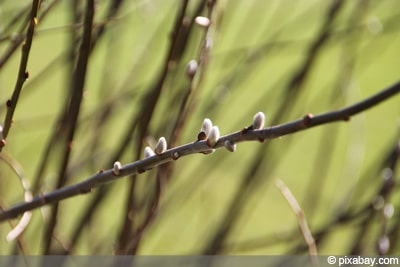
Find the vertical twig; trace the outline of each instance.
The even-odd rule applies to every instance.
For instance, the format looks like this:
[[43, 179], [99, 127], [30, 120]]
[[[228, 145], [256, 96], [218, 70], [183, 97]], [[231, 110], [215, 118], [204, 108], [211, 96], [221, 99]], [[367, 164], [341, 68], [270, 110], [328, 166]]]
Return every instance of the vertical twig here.
[[[166, 57], [162, 71], [156, 81], [154, 85], [150, 88], [149, 92], [144, 95], [144, 103], [137, 117], [139, 130], [139, 138], [140, 142], [136, 151], [137, 159], [139, 159], [142, 149], [142, 142], [147, 134], [148, 126], [154, 113], [155, 107], [158, 102], [163, 86], [170, 69], [171, 65], [173, 65], [178, 56], [182, 51], [177, 50], [177, 47], [183, 45], [186, 41], [185, 23], [184, 18], [188, 5], [189, 0], [186, 0], [182, 2], [174, 23], [172, 36], [167, 57]], [[135, 204], [134, 195], [136, 180], [136, 175], [133, 175], [130, 180], [129, 191], [126, 201], [124, 220], [118, 235], [118, 247], [116, 253], [119, 254], [133, 253], [134, 249], [129, 247], [130, 240], [133, 239], [132, 234], [134, 235], [133, 230], [133, 225], [132, 221], [135, 213]]]
[[311, 257], [312, 264], [316, 267], [319, 266], [318, 258], [313, 256], [318, 256], [318, 253], [314, 238], [313, 237], [311, 231], [309, 227], [304, 213], [296, 199], [290, 190], [285, 184], [282, 180], [277, 180], [275, 184], [285, 198], [295, 214], [298, 220], [299, 227], [308, 246], [309, 250], [309, 254]]
[[[60, 188], [64, 185], [66, 177], [66, 172], [69, 161], [72, 148], [72, 144], [77, 127], [78, 116], [79, 114], [82, 100], [87, 68], [91, 49], [92, 28], [94, 15], [94, 0], [88, 0], [86, 4], [83, 34], [81, 45], [79, 51], [78, 58], [74, 72], [71, 91], [68, 108], [66, 112], [65, 121], [66, 132], [65, 149], [58, 174], [58, 176], [56, 188]], [[58, 207], [59, 207], [58, 203], [52, 206], [52, 211], [50, 220], [45, 232], [45, 237], [44, 254], [48, 254], [50, 251], [51, 242], [53, 234], [57, 221]]]
[[[40, 3], [40, 0], [33, 0], [32, 5], [30, 16], [30, 21], [26, 36], [25, 42], [22, 46], [22, 53], [19, 68], [17, 79], [13, 93], [11, 99], [7, 101], [7, 111], [4, 123], [3, 132], [3, 138], [6, 139], [8, 135], [13, 119], [13, 117], [16, 107], [23, 85], [29, 76], [29, 74], [27, 70], [27, 66], [31, 47], [35, 30], [38, 23], [38, 15]], [[0, 146], [0, 151], [2, 150], [2, 146]]]
[[282, 180], [276, 180], [275, 184], [285, 198], [295, 214], [298, 220], [299, 226], [305, 240], [309, 248], [309, 254], [312, 256], [317, 256], [318, 254], [314, 238], [313, 237], [311, 231], [309, 227], [304, 213], [296, 199], [290, 190]]

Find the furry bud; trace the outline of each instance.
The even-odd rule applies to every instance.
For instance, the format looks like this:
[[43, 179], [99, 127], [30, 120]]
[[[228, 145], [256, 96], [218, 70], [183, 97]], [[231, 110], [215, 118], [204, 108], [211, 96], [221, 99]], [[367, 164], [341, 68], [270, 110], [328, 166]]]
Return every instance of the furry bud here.
[[144, 150], [144, 157], [146, 158], [151, 157], [155, 155], [155, 152], [148, 146], [146, 146]]
[[162, 154], [163, 153], [167, 150], [167, 143], [165, 138], [163, 137], [161, 137], [158, 141], [155, 147], [154, 152], [158, 155]]
[[198, 66], [198, 62], [195, 60], [191, 60], [187, 63], [186, 68], [186, 74], [188, 77], [193, 78], [197, 70]]
[[218, 140], [220, 136], [220, 134], [218, 126], [213, 126], [210, 131], [207, 141], [207, 145], [212, 148], [213, 147], [214, 147]]
[[225, 148], [229, 151], [232, 152], [236, 151], [236, 144], [233, 142], [229, 140], [226, 140], [224, 143]]
[[201, 27], [205, 28], [209, 27], [210, 23], [210, 19], [206, 17], [201, 16], [197, 16], [195, 19], [195, 23]]
[[113, 166], [113, 171], [111, 172], [115, 175], [119, 175], [120, 174], [120, 170], [122, 166], [120, 162], [118, 161], [116, 161]]
[[253, 119], [252, 128], [254, 130], [258, 130], [263, 128], [265, 123], [265, 116], [263, 112], [259, 112], [255, 114]]
[[213, 126], [212, 121], [210, 119], [206, 118], [204, 120], [201, 128], [201, 132], [204, 132], [206, 135], [207, 136], [209, 135], [211, 130]]

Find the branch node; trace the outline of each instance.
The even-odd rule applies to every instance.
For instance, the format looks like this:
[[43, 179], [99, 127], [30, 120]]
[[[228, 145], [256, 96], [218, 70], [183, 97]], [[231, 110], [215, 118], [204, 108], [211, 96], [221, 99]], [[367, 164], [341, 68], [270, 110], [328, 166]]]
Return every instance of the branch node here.
[[303, 117], [302, 124], [304, 127], [308, 127], [310, 123], [314, 116], [313, 114], [309, 113], [307, 114]]
[[206, 140], [207, 136], [205, 132], [201, 131], [201, 133], [200, 131], [197, 137], [197, 141], [199, 141]]
[[236, 151], [237, 145], [236, 147], [236, 143], [234, 143], [234, 142], [230, 140], [226, 140], [224, 143], [225, 148], [229, 151], [232, 152]]
[[173, 160], [177, 160], [180, 156], [178, 152], [173, 152], [175, 153], [172, 153], [171, 157]]
[[91, 192], [92, 190], [92, 188], [83, 188], [79, 190], [79, 193], [82, 194], [86, 194]]
[[0, 140], [0, 146], [1, 148], [6, 146], [6, 141], [4, 138]]
[[252, 125], [249, 126], [244, 128], [243, 128], [240, 133], [241, 135], [245, 135], [246, 134], [253, 129]]

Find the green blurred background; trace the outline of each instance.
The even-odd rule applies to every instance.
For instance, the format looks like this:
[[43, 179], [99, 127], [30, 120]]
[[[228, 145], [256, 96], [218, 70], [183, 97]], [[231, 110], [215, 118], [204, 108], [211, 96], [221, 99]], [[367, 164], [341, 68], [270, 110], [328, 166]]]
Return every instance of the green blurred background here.
[[[396, 0], [312, 1], [277, 0], [273, 1], [217, 1], [212, 11], [211, 26], [205, 38], [206, 30], [194, 24], [193, 20], [197, 15], [207, 16], [209, 8], [203, 1], [189, 0], [185, 16], [189, 26], [185, 44], [177, 48], [175, 57], [162, 82], [161, 92], [154, 108], [146, 108], [146, 95], [155, 87], [165, 66], [175, 21], [184, 2], [176, 0], [130, 1], [113, 1], [97, 0], [93, 28], [105, 30], [96, 37], [86, 76], [85, 91], [65, 184], [75, 184], [102, 169], [110, 169], [115, 159], [124, 164], [142, 158], [143, 147], [164, 136], [175, 146], [195, 141], [203, 119], [210, 118], [225, 135], [248, 126], [256, 112], [263, 111], [267, 118], [267, 126], [289, 122], [310, 113], [320, 114], [358, 102], [398, 81], [400, 65], [400, 2]], [[193, 155], [135, 177], [127, 177], [99, 188], [88, 194], [61, 201], [50, 247], [46, 251], [45, 238], [50, 209], [46, 207], [34, 211], [28, 227], [18, 240], [7, 242], [5, 236], [19, 220], [0, 223], [0, 254], [72, 254], [85, 255], [121, 253], [154, 254], [307, 254], [307, 246], [297, 223], [297, 218], [275, 184], [276, 179], [284, 180], [303, 209], [320, 254], [377, 254], [379, 241], [389, 236], [391, 246], [385, 253], [400, 254], [399, 186], [394, 185], [384, 204], [394, 207], [394, 216], [385, 218], [380, 207], [370, 205], [380, 194], [383, 182], [382, 173], [388, 166], [387, 158], [396, 147], [399, 135], [400, 95], [345, 122], [330, 124], [269, 141], [240, 143], [235, 154], [221, 149], [210, 155]], [[74, 65], [69, 54], [78, 51], [82, 29], [81, 23], [86, 1], [55, 0], [43, 1], [28, 63], [30, 76], [22, 91], [6, 146], [2, 153], [19, 165], [32, 186], [37, 185], [35, 194], [54, 191], [60, 158], [64, 151], [60, 142], [49, 143], [69, 92]], [[31, 0], [4, 1], [0, 2], [0, 58], [4, 59], [14, 42], [25, 33]], [[0, 203], [2, 210], [24, 200], [21, 182], [3, 159], [0, 163]], [[21, 51], [19, 46], [0, 68], [0, 116], [5, 117], [7, 101], [11, 96], [16, 80]], [[213, 43], [206, 62], [192, 86], [185, 72], [187, 61], [200, 58], [206, 38]], [[152, 111], [151, 119], [143, 137], [139, 120]], [[131, 225], [128, 233], [122, 231], [127, 216]], [[121, 2], [113, 15], [109, 16], [112, 5]], [[43, 161], [47, 148], [50, 156]], [[399, 179], [398, 173], [394, 172], [394, 180]], [[183, 125], [176, 126], [180, 118]]]

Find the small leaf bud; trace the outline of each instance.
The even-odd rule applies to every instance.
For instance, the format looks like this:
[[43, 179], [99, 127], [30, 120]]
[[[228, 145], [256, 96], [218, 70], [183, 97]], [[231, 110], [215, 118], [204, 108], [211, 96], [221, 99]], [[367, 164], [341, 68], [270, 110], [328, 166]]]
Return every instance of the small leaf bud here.
[[211, 129], [210, 133], [209, 133], [207, 141], [207, 145], [212, 148], [213, 147], [214, 147], [218, 140], [220, 136], [220, 134], [218, 126], [213, 126]]
[[199, 141], [208, 139], [207, 138], [207, 134], [206, 136], [205, 132], [201, 131], [198, 135], [197, 141], [198, 140]]
[[177, 160], [180, 156], [178, 152], [174, 152], [172, 155], [172, 159], [175, 160]]
[[209, 27], [210, 23], [210, 19], [206, 17], [201, 16], [197, 16], [195, 19], [195, 23], [201, 27], [205, 28]]
[[148, 146], [146, 146], [144, 150], [144, 157], [146, 158], [151, 157], [155, 155], [154, 151]]
[[229, 140], [226, 140], [224, 143], [225, 148], [229, 151], [232, 152], [236, 151], [236, 144], [233, 142]]
[[113, 166], [113, 171], [111, 172], [115, 175], [119, 175], [120, 174], [120, 170], [122, 166], [120, 162], [118, 161], [116, 161]]
[[7, 146], [6, 145], [6, 140], [5, 139], [1, 139], [0, 142], [0, 148]]
[[259, 112], [255, 114], [253, 119], [252, 128], [254, 130], [258, 130], [263, 128], [265, 123], [265, 116], [263, 112]]
[[157, 155], [159, 155], [163, 153], [167, 150], [167, 143], [165, 138], [163, 137], [161, 137], [158, 141], [156, 145], [154, 150]]

